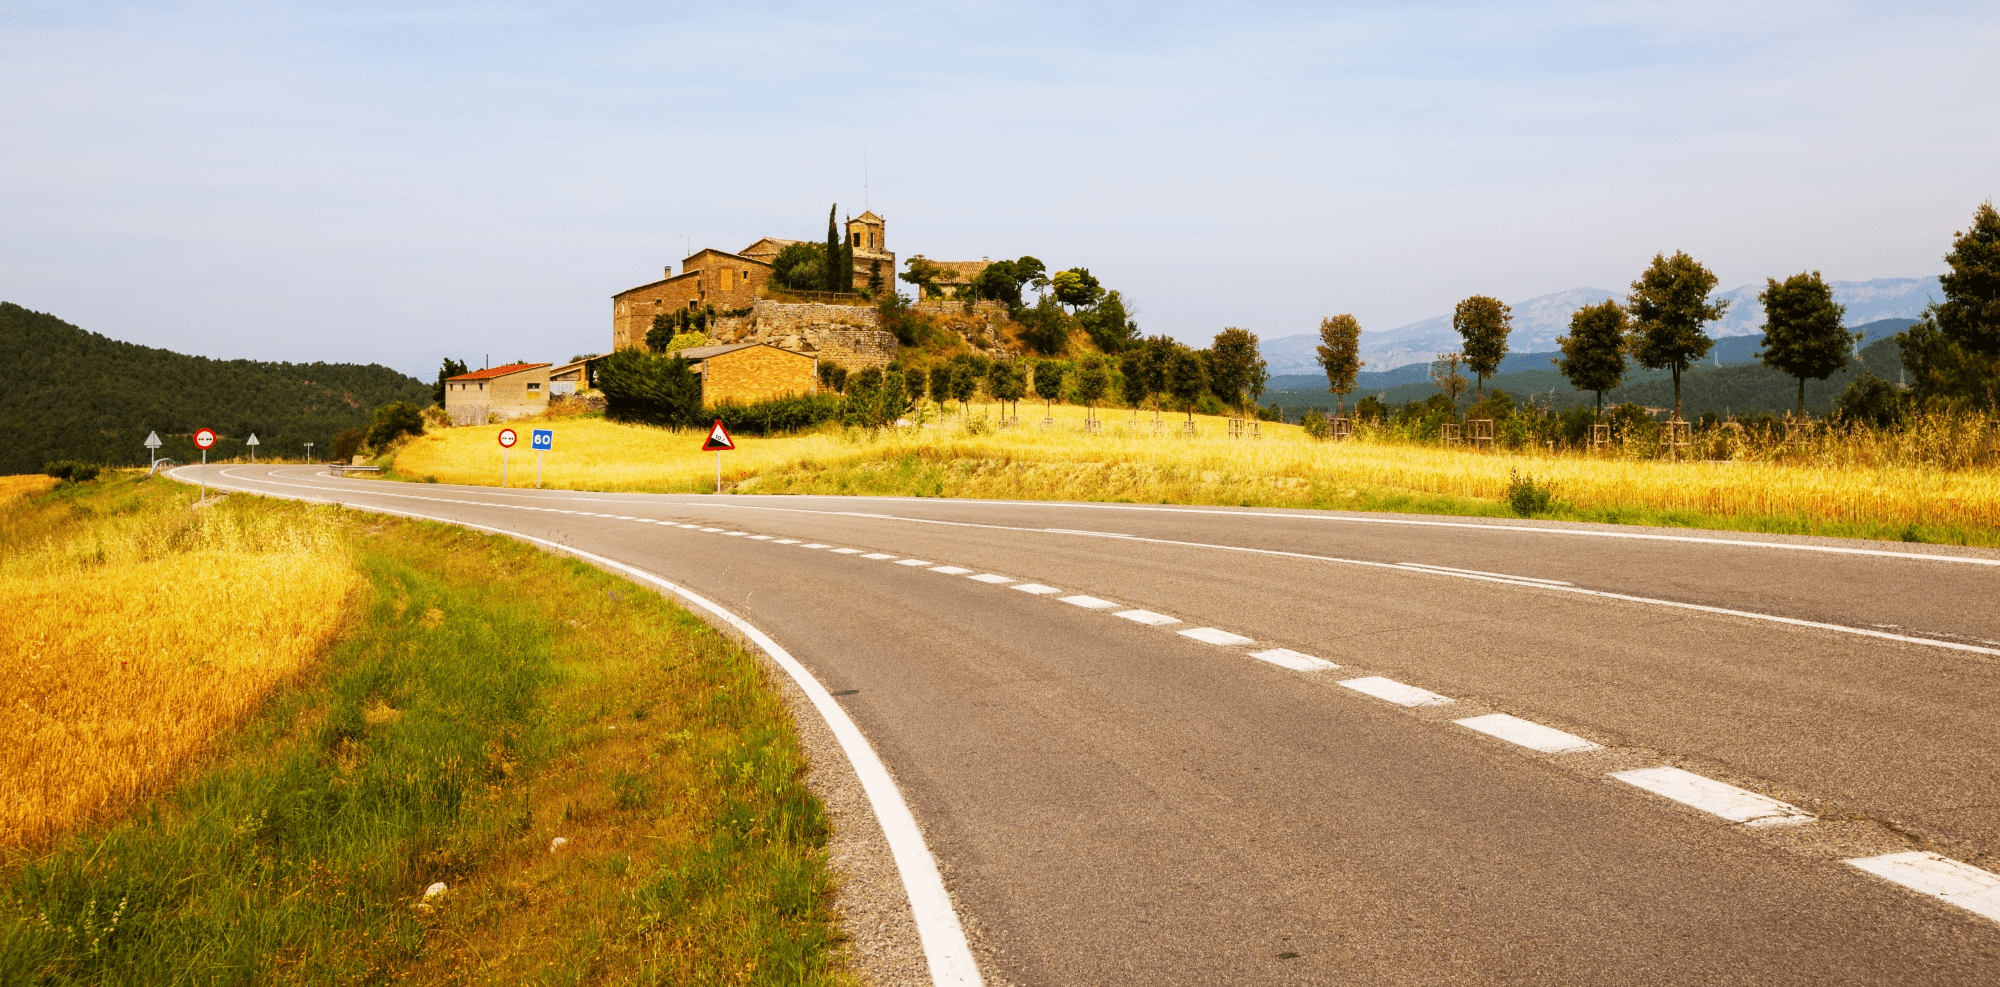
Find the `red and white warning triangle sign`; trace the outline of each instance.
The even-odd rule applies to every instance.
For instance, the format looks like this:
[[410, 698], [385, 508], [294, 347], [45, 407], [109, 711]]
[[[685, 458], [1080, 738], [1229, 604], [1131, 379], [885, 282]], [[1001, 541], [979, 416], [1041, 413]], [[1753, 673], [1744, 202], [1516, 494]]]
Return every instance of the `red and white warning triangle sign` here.
[[733, 451], [735, 447], [732, 439], [721, 420], [716, 420], [704, 444], [702, 451]]

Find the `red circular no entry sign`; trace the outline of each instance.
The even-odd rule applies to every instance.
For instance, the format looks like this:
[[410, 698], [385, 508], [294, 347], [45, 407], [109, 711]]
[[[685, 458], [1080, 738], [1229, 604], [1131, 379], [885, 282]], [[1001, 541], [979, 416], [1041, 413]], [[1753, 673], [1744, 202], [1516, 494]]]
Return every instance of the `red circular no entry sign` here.
[[510, 428], [503, 428], [498, 434], [498, 441], [501, 447], [506, 448], [510, 448], [516, 444], [518, 440], [517, 432]]
[[208, 428], [201, 428], [193, 433], [193, 442], [199, 449], [206, 450], [212, 448], [218, 439], [215, 432]]

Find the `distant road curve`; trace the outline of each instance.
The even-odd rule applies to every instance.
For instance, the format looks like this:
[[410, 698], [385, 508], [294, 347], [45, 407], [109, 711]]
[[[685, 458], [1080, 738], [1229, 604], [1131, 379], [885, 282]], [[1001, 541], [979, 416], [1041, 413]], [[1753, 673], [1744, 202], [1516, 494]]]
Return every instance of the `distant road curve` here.
[[452, 520], [561, 545], [639, 580], [670, 583], [759, 629], [825, 689], [894, 776], [962, 914], [980, 931], [986, 976], [1008, 983], [1688, 983], [1991, 983], [2000, 969], [2000, 721], [2000, 622], [1993, 603], [2000, 552], [1762, 536], [1319, 512], [921, 499], [631, 495], [342, 480], [308, 467], [208, 467], [211, 486]]

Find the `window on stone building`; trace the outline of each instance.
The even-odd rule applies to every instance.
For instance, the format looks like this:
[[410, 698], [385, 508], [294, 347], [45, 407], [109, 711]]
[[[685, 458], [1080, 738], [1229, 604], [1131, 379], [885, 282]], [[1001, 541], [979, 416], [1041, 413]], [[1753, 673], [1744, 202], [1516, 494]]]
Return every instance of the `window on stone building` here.
[[527, 390], [532, 391], [540, 390], [541, 386], [539, 382], [529, 382], [526, 386]]

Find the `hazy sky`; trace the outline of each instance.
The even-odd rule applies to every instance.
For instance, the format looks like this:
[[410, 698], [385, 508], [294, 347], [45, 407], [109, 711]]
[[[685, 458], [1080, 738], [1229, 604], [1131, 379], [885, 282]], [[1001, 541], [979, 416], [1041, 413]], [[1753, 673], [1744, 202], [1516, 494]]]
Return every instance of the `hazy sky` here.
[[1520, 298], [1584, 285], [1621, 290], [1658, 250], [1686, 249], [1717, 271], [1724, 288], [1816, 267], [1832, 279], [1930, 275], [1977, 203], [2000, 192], [2000, 3], [1713, 3], [927, 4], [85, 3], [0, 1], [0, 297], [118, 338], [216, 357], [381, 362], [429, 379], [441, 357], [554, 360], [609, 347], [609, 296], [679, 264], [685, 242], [737, 250], [762, 235], [818, 238], [830, 203], [856, 214], [867, 204], [886, 217], [891, 249], [943, 259], [1036, 255], [1054, 267], [1084, 265], [1135, 302], [1142, 329], [1202, 341], [1227, 324], [1275, 337], [1313, 330], [1322, 315], [1352, 310], [1367, 329], [1386, 329], [1445, 311], [1468, 293]]

